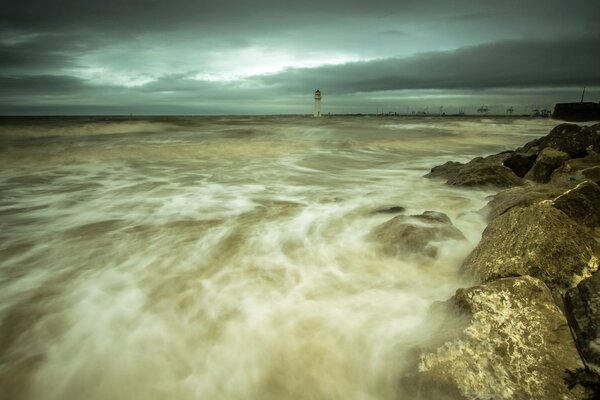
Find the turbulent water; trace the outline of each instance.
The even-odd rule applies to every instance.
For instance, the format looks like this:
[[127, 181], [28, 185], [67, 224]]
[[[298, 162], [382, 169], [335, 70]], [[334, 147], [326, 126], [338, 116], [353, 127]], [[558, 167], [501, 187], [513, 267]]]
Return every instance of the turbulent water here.
[[[554, 121], [509, 119], [332, 117], [319, 119], [296, 117], [146, 118], [0, 119], [0, 399], [402, 399], [398, 382], [410, 367], [407, 354], [428, 335], [422, 323], [432, 302], [449, 298], [458, 287], [468, 284], [457, 272], [463, 259], [476, 244], [486, 223], [479, 211], [492, 191], [457, 189], [421, 177], [433, 166], [452, 159], [460, 161], [512, 148], [547, 133]], [[444, 242], [436, 260], [411, 254], [388, 256], [370, 234], [374, 227], [393, 217], [375, 210], [401, 205], [409, 215], [431, 210], [447, 213], [469, 240]]]

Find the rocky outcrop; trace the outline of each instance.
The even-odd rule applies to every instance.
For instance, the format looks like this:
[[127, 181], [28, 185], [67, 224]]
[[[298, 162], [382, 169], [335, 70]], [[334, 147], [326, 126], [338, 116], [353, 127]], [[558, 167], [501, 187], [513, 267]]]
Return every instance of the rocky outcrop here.
[[583, 393], [580, 387], [571, 392], [563, 381], [566, 369], [576, 369], [582, 365], [562, 313], [554, 303], [550, 291], [540, 280], [527, 276], [501, 279], [491, 283], [466, 289], [459, 289], [454, 297], [449, 300], [449, 305], [468, 316], [466, 325], [442, 345], [421, 354], [417, 373], [412, 378], [411, 387], [416, 388], [415, 398], [506, 399], [564, 399], [581, 398]]
[[598, 267], [596, 255], [599, 250], [598, 243], [585, 229], [573, 221], [564, 213], [549, 204], [537, 204], [527, 207], [515, 207], [491, 221], [483, 233], [481, 241], [463, 264], [464, 271], [471, 271], [484, 282], [511, 276], [531, 275], [544, 281], [550, 288], [562, 291], [568, 289], [591, 271], [595, 271]]
[[600, 373], [600, 274], [596, 274], [582, 281], [575, 287], [566, 292], [564, 299], [565, 306], [565, 310], [569, 323], [572, 327], [580, 350], [588, 365], [598, 373]]
[[[462, 166], [455, 166], [454, 175], [448, 177], [448, 184], [471, 186], [481, 185], [514, 186], [497, 193], [486, 207], [489, 222], [480, 242], [463, 264], [463, 271], [472, 274], [482, 285], [457, 291], [446, 310], [451, 316], [445, 322], [426, 347], [418, 350], [418, 373], [401, 383], [403, 387], [413, 388], [413, 399], [569, 399], [600, 398], [600, 274], [597, 270], [600, 256], [600, 174], [600, 124], [590, 127], [562, 123], [547, 135], [511, 152], [474, 160]], [[561, 311], [563, 307], [576, 336], [577, 346], [572, 341], [564, 315]], [[577, 348], [584, 357], [591, 369], [578, 360]], [[453, 325], [465, 316], [470, 316], [457, 330]]]
[[[424, 177], [433, 178], [443, 178], [447, 180], [447, 184], [459, 186], [487, 186], [508, 187], [523, 185], [523, 179], [544, 183], [550, 180], [554, 182], [566, 182], [578, 171], [598, 165], [600, 145], [600, 123], [589, 127], [570, 124], [561, 124], [556, 127], [547, 135], [532, 141], [514, 151], [509, 151], [486, 157], [478, 157], [465, 164], [450, 161], [440, 166], [435, 167]], [[569, 158], [578, 159], [586, 158], [585, 161], [568, 162]], [[590, 171], [596, 178], [600, 178], [597, 171]]]
[[459, 169], [457, 174], [449, 178], [447, 184], [455, 186], [485, 186], [508, 187], [522, 185], [523, 181], [509, 168], [503, 165], [503, 163], [511, 153], [502, 153], [500, 154], [491, 156], [484, 158], [479, 157], [474, 159]]
[[525, 178], [540, 183], [545, 183], [549, 181], [551, 176], [555, 169], [556, 169], [562, 165], [570, 158], [567, 153], [548, 147], [541, 151], [530, 170], [526, 173]]
[[383, 248], [386, 253], [392, 255], [396, 255], [410, 253], [423, 255], [429, 257], [436, 257], [438, 250], [436, 244], [441, 241], [454, 240], [465, 240], [464, 236], [452, 223], [449, 217], [445, 214], [439, 212], [427, 211], [420, 215], [403, 216], [403, 215], [397, 216], [375, 228], [373, 232], [373, 237]]

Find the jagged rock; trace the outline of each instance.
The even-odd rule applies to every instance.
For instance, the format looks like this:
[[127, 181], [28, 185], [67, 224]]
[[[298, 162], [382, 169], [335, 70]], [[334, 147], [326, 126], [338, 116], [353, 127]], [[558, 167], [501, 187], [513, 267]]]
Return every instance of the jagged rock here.
[[566, 369], [574, 370], [582, 365], [563, 315], [553, 301], [550, 291], [540, 280], [527, 276], [502, 279], [490, 283], [466, 289], [459, 289], [448, 305], [467, 315], [466, 324], [451, 338], [441, 345], [422, 352], [417, 372], [405, 386], [415, 388], [417, 392], [412, 398], [456, 398], [472, 400], [485, 399], [541, 399], [550, 400], [583, 398], [583, 390], [579, 387], [570, 392], [563, 380]]
[[539, 153], [539, 149], [536, 147], [532, 147], [528, 152], [524, 153], [515, 152], [508, 157], [502, 164], [511, 169], [518, 177], [523, 178], [533, 165]]
[[534, 182], [545, 183], [549, 181], [552, 174], [555, 169], [561, 166], [571, 157], [566, 153], [549, 147], [544, 149], [543, 149], [536, 159], [534, 164], [527, 174], [525, 175], [525, 179], [533, 180]]
[[600, 373], [600, 273], [597, 273], [582, 281], [574, 288], [567, 291], [564, 298], [565, 310], [568, 320], [575, 334], [577, 345], [586, 361], [589, 365], [596, 373]]
[[427, 178], [440, 178], [449, 179], [457, 175], [460, 168], [464, 166], [465, 164], [459, 162], [449, 161], [439, 166], [433, 167], [429, 173], [424, 176]]
[[526, 207], [544, 200], [549, 200], [555, 198], [574, 186], [573, 184], [566, 184], [562, 185], [545, 185], [523, 186], [505, 189], [496, 194], [484, 209], [488, 214], [488, 220], [492, 220], [514, 207]]
[[576, 187], [555, 198], [552, 202], [553, 206], [560, 210], [572, 219], [580, 224], [590, 227], [595, 227], [600, 226], [600, 187], [593, 182], [587, 181], [577, 185]]
[[420, 215], [405, 216], [403, 215], [397, 216], [375, 228], [373, 235], [376, 241], [380, 243], [386, 253], [394, 255], [400, 255], [408, 253], [414, 253], [423, 255], [429, 257], [435, 257], [437, 254], [437, 248], [434, 242], [450, 240], [465, 240], [464, 235], [452, 223], [449, 217], [445, 214], [439, 212], [427, 211]]
[[459, 169], [458, 173], [447, 181], [448, 185], [463, 186], [477, 186], [488, 185], [502, 187], [506, 187], [522, 185], [523, 181], [509, 168], [503, 165], [503, 162], [512, 154], [509, 152], [490, 156], [485, 158], [477, 157]]
[[575, 158], [586, 156], [588, 146], [590, 146], [597, 152], [600, 145], [600, 135], [598, 135], [598, 130], [597, 124], [590, 127], [566, 123], [563, 123], [552, 129], [549, 134], [541, 138], [535, 140], [528, 143], [516, 151], [524, 152], [528, 151], [531, 147], [537, 146], [541, 150], [548, 147], [567, 153], [570, 157]]
[[560, 291], [569, 288], [592, 270], [597, 269], [597, 259], [595, 255], [600, 251], [598, 243], [584, 228], [573, 221], [565, 214], [547, 202], [526, 207], [514, 207], [491, 221], [483, 233], [480, 243], [467, 258], [463, 265], [463, 270], [472, 272], [485, 282], [504, 277], [530, 275], [543, 280], [550, 288]]

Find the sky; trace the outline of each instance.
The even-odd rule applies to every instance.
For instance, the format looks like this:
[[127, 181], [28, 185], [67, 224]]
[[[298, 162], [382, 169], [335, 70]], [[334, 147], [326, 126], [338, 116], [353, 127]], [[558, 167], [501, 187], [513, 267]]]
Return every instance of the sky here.
[[0, 115], [67, 114], [312, 114], [313, 93], [318, 87], [323, 94], [322, 113], [429, 112], [472, 112], [484, 104], [494, 113], [504, 113], [510, 105], [519, 113], [528, 113], [534, 108], [552, 108], [556, 102], [579, 101], [584, 86], [587, 101], [600, 101], [600, 0], [478, 0], [336, 0], [332, 1], [236, 0], [168, 0], [22, 0], [3, 5], [0, 15]]

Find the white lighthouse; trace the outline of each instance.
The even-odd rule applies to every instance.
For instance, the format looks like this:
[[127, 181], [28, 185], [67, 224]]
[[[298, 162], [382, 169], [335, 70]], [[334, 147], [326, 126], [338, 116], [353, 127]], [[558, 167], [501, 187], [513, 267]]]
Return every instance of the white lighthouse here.
[[319, 89], [317, 89], [314, 94], [314, 117], [321, 117], [321, 93]]

